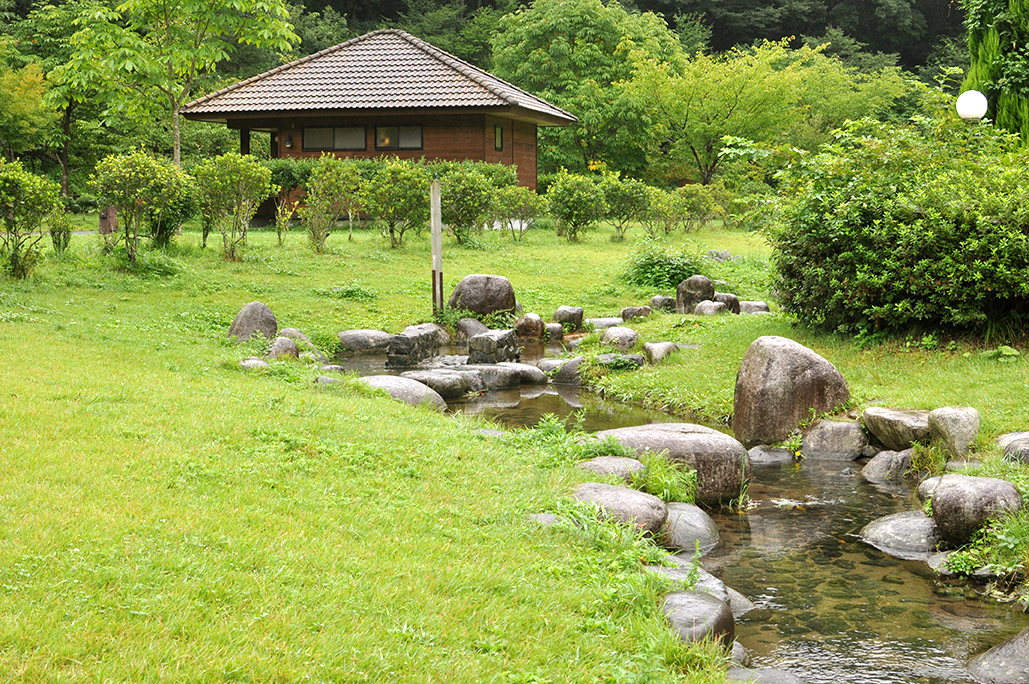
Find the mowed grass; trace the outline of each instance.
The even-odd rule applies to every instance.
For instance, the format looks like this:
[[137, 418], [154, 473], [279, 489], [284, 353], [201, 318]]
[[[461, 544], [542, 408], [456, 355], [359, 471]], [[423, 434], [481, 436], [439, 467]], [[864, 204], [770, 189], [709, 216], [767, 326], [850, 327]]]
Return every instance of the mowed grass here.
[[[213, 245], [201, 251], [197, 234], [186, 232], [168, 254], [146, 253], [136, 274], [116, 270], [116, 260], [98, 255], [94, 236], [75, 235], [70, 255], [45, 261], [30, 282], [0, 281], [0, 618], [0, 678], [7, 681], [546, 682], [721, 681], [722, 658], [709, 648], [685, 649], [665, 626], [658, 599], [668, 585], [637, 571], [641, 559], [630, 544], [603, 543], [568, 530], [542, 530], [525, 515], [557, 506], [581, 476], [573, 467], [542, 468], [547, 455], [505, 447], [474, 434], [475, 422], [404, 405], [354, 386], [314, 387], [315, 369], [286, 363], [264, 373], [242, 372], [239, 359], [262, 351], [259, 345], [238, 346], [225, 339], [229, 324], [241, 305], [257, 299], [270, 305], [282, 326], [299, 327], [327, 349], [340, 328], [377, 327], [392, 331], [430, 317], [428, 241], [414, 238], [402, 251], [390, 251], [375, 234], [360, 233], [353, 244], [334, 234], [328, 255], [315, 256], [297, 233], [280, 249], [273, 234], [254, 233], [243, 264], [225, 263]], [[615, 278], [625, 248], [598, 237], [579, 246], [532, 234], [514, 248], [499, 235], [488, 250], [447, 249], [447, 287], [471, 271], [511, 276], [527, 311], [587, 300], [591, 310], [609, 311], [629, 296]]]

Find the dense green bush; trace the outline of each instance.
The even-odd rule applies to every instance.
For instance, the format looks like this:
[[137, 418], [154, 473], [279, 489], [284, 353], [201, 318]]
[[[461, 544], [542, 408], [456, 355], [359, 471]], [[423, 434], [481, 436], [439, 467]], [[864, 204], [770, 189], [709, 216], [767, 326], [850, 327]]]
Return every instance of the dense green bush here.
[[780, 225], [771, 236], [782, 308], [821, 328], [866, 336], [898, 333], [917, 328], [988, 333], [1011, 324], [1023, 330], [1029, 311], [1029, 153], [1017, 147], [1017, 140], [986, 126], [944, 119], [919, 119], [907, 128], [867, 120], [850, 124], [820, 153], [802, 161], [784, 178], [787, 197]]
[[26, 171], [18, 161], [6, 163], [0, 161], [0, 218], [2, 229], [0, 233], [0, 254], [3, 260], [2, 271], [13, 278], [28, 278], [38, 258], [35, 248], [44, 234], [42, 230], [43, 223], [55, 216], [63, 216], [64, 210], [59, 197], [59, 187], [53, 181]]
[[441, 206], [442, 220], [449, 228], [459, 243], [466, 243], [471, 231], [480, 229], [494, 209], [494, 198], [496, 190], [487, 177], [482, 174], [478, 168], [466, 165], [454, 168], [441, 178]]
[[600, 184], [608, 206], [608, 217], [614, 225], [616, 234], [615, 239], [624, 241], [626, 232], [631, 225], [642, 220], [650, 208], [650, 194], [648, 186], [641, 181], [630, 178], [623, 179], [613, 173], [608, 173], [603, 178]]
[[429, 202], [430, 176], [423, 165], [393, 157], [379, 160], [375, 174], [364, 185], [365, 209], [377, 222], [384, 236], [388, 237], [392, 248], [402, 247], [404, 233], [411, 228], [418, 229], [425, 226], [429, 218]]
[[360, 210], [362, 204], [361, 179], [360, 172], [350, 159], [341, 159], [331, 155], [322, 155], [314, 166], [306, 181], [307, 196], [305, 205], [299, 212], [306, 227], [313, 247], [317, 253], [321, 253], [324, 248], [327, 238], [332, 229], [345, 213], [351, 216]]
[[234, 153], [229, 153], [210, 159], [196, 167], [194, 174], [203, 197], [202, 204], [205, 215], [211, 224], [218, 227], [223, 237], [223, 252], [226, 259], [232, 261], [241, 260], [250, 222], [262, 202], [273, 194], [274, 189], [270, 182], [272, 172], [251, 156]]
[[694, 275], [705, 274], [701, 267], [703, 261], [702, 257], [684, 250], [677, 252], [665, 249], [661, 243], [654, 241], [646, 241], [640, 250], [631, 255], [628, 259], [624, 278], [629, 284], [647, 288], [666, 289], [675, 289], [679, 283]]
[[589, 226], [607, 213], [607, 204], [602, 190], [591, 177], [563, 172], [556, 176], [547, 191], [546, 196], [550, 214], [558, 221], [563, 233], [569, 241], [575, 241]]

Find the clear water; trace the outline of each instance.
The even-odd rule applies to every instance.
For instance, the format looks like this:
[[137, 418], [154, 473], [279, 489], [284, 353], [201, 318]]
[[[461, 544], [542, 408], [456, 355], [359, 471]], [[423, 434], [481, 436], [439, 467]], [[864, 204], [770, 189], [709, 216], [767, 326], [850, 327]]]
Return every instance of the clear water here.
[[[753, 666], [789, 670], [809, 684], [971, 684], [965, 665], [970, 658], [1029, 627], [1029, 617], [1016, 606], [981, 597], [973, 586], [937, 579], [924, 562], [896, 559], [862, 542], [857, 534], [866, 523], [888, 514], [919, 508], [911, 486], [874, 486], [859, 475], [859, 464], [807, 461], [754, 468], [748, 492], [756, 506], [741, 515], [725, 509], [711, 512], [720, 530], [721, 542], [703, 561], [706, 569], [755, 602], [758, 608], [736, 621], [736, 639], [753, 652]], [[680, 418], [600, 399], [574, 386], [547, 385], [495, 392], [449, 404], [451, 410], [484, 415], [489, 420], [510, 428], [533, 426], [548, 412], [563, 417], [578, 413], [587, 432], [656, 422], [681, 422]], [[385, 372], [382, 359], [364, 358], [351, 363], [350, 369], [363, 374]], [[541, 348], [524, 360], [531, 362], [545, 352]]]

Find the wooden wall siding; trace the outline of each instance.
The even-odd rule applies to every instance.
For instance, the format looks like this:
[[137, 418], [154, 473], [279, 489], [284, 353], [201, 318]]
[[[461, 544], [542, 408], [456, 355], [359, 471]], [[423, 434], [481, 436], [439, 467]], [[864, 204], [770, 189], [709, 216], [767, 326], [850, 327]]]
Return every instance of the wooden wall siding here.
[[[455, 115], [451, 116], [399, 117], [350, 117], [329, 120], [325, 119], [297, 120], [282, 128], [273, 137], [277, 157], [318, 157], [327, 152], [303, 150], [303, 127], [331, 127], [362, 126], [366, 127], [367, 149], [363, 151], [331, 151], [340, 157], [372, 158], [385, 155], [394, 155], [402, 159], [440, 159], [453, 161], [474, 160], [518, 165], [519, 184], [536, 189], [536, 125], [487, 115]], [[376, 126], [422, 125], [423, 148], [419, 150], [375, 150], [375, 132]], [[494, 148], [494, 127], [497, 123], [504, 126], [504, 150], [497, 152]], [[288, 135], [292, 136], [293, 145], [290, 149], [284, 146]]]

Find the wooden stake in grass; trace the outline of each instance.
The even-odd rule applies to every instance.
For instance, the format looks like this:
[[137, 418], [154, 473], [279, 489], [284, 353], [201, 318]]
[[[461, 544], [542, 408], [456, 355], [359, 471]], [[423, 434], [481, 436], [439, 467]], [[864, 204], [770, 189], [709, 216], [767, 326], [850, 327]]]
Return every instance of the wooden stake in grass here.
[[436, 317], [443, 311], [442, 252], [441, 188], [438, 174], [436, 174], [430, 185], [430, 216], [431, 232], [432, 266], [433, 312]]

